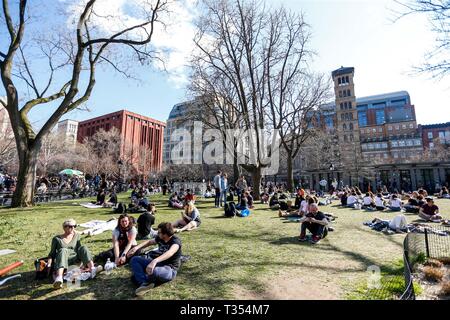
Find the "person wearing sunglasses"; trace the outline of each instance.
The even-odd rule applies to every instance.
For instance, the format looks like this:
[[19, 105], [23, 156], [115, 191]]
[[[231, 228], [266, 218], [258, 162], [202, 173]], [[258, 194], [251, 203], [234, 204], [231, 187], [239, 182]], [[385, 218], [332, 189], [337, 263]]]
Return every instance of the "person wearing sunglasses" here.
[[91, 272], [91, 278], [94, 278], [96, 274], [102, 270], [102, 266], [95, 267], [91, 254], [86, 246], [81, 245], [80, 238], [80, 234], [75, 230], [76, 226], [76, 222], [74, 219], [65, 220], [63, 224], [64, 233], [56, 236], [52, 239], [51, 247], [47, 264], [49, 272], [51, 270], [55, 270], [54, 281], [53, 285], [56, 290], [62, 288], [64, 270], [68, 269], [69, 265], [75, 264], [76, 262], [81, 261], [86, 268], [86, 272]]

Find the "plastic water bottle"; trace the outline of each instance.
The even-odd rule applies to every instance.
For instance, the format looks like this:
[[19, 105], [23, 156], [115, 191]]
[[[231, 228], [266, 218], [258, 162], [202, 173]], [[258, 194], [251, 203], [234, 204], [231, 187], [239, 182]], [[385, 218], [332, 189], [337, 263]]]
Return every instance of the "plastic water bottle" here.
[[114, 267], [114, 262], [113, 264], [110, 260], [110, 258], [108, 258], [106, 263], [104, 267], [105, 271], [105, 274], [108, 275], [109, 275]]

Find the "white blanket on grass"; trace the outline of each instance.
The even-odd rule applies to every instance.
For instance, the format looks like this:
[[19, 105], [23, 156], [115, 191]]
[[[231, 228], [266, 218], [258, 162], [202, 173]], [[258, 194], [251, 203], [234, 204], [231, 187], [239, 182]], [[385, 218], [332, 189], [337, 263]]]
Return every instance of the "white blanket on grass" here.
[[16, 252], [15, 250], [7, 249], [4, 249], [0, 250], [0, 256], [1, 256], [14, 253]]
[[114, 230], [117, 226], [117, 221], [115, 218], [108, 221], [97, 220], [93, 220], [79, 225], [82, 227], [89, 228], [87, 229], [82, 231], [82, 234], [86, 234], [91, 236], [95, 235], [100, 234], [106, 231], [110, 231]]
[[86, 208], [93, 209], [103, 208], [103, 206], [102, 205], [98, 205], [90, 203], [81, 203], [80, 205]]

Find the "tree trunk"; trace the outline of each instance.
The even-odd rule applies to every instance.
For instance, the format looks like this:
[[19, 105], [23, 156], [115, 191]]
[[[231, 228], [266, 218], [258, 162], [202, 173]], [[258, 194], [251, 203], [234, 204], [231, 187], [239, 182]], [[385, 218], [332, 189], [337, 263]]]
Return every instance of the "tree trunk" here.
[[234, 181], [233, 184], [234, 185], [239, 178], [241, 173], [240, 172], [240, 167], [238, 163], [238, 159], [237, 150], [235, 149], [234, 151], [233, 166]]
[[294, 183], [293, 166], [293, 161], [292, 154], [289, 154], [288, 152], [287, 163], [287, 188], [291, 194], [294, 190]]
[[36, 170], [39, 148], [35, 148], [26, 151], [20, 159], [19, 172], [17, 179], [17, 184], [13, 195], [11, 207], [31, 207], [34, 203], [34, 197], [36, 174]]
[[254, 193], [254, 200], [256, 201], [260, 200], [260, 186], [262, 177], [261, 172], [261, 167], [256, 167], [258, 168], [254, 168], [251, 172], [253, 189]]

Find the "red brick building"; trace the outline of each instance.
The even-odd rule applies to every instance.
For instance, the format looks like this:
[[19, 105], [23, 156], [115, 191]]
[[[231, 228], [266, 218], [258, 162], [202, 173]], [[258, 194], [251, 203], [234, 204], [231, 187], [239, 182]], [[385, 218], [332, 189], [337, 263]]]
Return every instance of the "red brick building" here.
[[422, 131], [422, 136], [423, 144], [424, 148], [432, 149], [438, 144], [450, 145], [450, 122], [447, 123], [427, 125], [421, 125]]
[[163, 135], [166, 124], [160, 121], [131, 112], [124, 110], [79, 122], [77, 139], [81, 144], [86, 137], [94, 135], [96, 131], [103, 129], [107, 131], [114, 127], [118, 129], [122, 137], [122, 141], [120, 158], [124, 160], [129, 161], [135, 166], [139, 165], [144, 172], [159, 171], [162, 169], [162, 161]]

